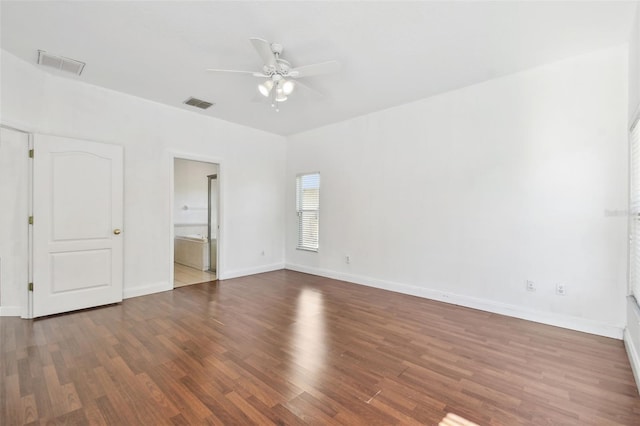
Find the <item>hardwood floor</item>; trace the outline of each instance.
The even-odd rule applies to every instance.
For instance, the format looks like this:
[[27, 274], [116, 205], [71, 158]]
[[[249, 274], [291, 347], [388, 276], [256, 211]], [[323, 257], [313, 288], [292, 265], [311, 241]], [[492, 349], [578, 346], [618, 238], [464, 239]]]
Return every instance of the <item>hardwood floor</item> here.
[[203, 271], [174, 262], [174, 288], [176, 288], [199, 283], [216, 280], [216, 273], [208, 271]]
[[640, 400], [622, 342], [474, 310], [289, 271], [278, 271], [237, 279], [193, 285], [158, 294], [125, 300], [120, 304], [32, 321], [6, 317], [0, 319], [1, 425], [42, 424], [178, 425], [185, 424], [272, 424], [421, 425], [454, 424], [458, 416], [481, 425], [640, 425]]

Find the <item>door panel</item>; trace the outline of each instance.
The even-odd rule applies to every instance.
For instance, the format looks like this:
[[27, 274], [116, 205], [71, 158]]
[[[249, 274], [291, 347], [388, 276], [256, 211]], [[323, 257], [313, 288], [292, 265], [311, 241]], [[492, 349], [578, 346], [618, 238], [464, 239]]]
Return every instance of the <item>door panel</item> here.
[[[51, 254], [51, 276], [50, 280], [53, 294], [73, 291], [83, 289], [109, 286], [111, 282], [111, 250], [93, 250], [75, 251], [56, 253]], [[78, 264], [82, 264], [84, 268], [77, 268]]]
[[[108, 238], [111, 233], [111, 226], [112, 220], [110, 216], [111, 190], [112, 175], [111, 175], [112, 159], [95, 156], [91, 153], [74, 152], [70, 153], [51, 153], [52, 180], [55, 184], [52, 189], [52, 217], [56, 220], [52, 222], [53, 241], [72, 240], [83, 240], [97, 238]], [[74, 174], [68, 171], [74, 169]]]
[[34, 135], [33, 240], [33, 280], [34, 284], [33, 303], [35, 317], [118, 302], [122, 300], [123, 235], [118, 232], [122, 227], [123, 215], [123, 151], [121, 146], [43, 135]]

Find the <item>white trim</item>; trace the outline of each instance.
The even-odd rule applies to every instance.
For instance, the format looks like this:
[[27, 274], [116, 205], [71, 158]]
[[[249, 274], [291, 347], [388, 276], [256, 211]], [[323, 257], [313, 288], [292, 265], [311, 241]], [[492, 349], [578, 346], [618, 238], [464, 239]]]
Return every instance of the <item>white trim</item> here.
[[627, 227], [627, 272], [627, 295], [633, 295], [632, 271], [635, 264], [632, 260], [634, 254], [633, 250], [634, 238], [640, 237], [637, 235], [633, 235], [634, 231], [634, 220], [636, 212], [632, 212], [632, 201], [634, 197], [633, 191], [634, 173], [635, 167], [634, 169], [632, 150], [633, 152], [633, 136], [635, 128], [640, 121], [640, 110], [639, 108], [628, 132], [627, 154], [628, 162], [628, 174], [627, 185], [628, 189], [627, 202], [627, 210], [628, 214]]
[[21, 316], [22, 308], [19, 306], [0, 306], [0, 317], [19, 317]]
[[[22, 285], [20, 295], [20, 306], [0, 306], [0, 316], [19, 316], [25, 319], [33, 318], [32, 309], [32, 292], [28, 290], [28, 286]], [[27, 137], [27, 150], [33, 149], [33, 136], [32, 129], [25, 124], [3, 119], [0, 122], [0, 127], [10, 131], [14, 131], [22, 134]], [[27, 282], [33, 282], [32, 277], [33, 268], [32, 255], [33, 248], [32, 227], [28, 225], [27, 260]], [[31, 158], [28, 164], [27, 177], [28, 195], [27, 194], [28, 204], [27, 209], [29, 215], [33, 215], [33, 201], [32, 197], [33, 189], [33, 162]], [[16, 308], [19, 309], [19, 314], [14, 314]]]
[[222, 275], [218, 277], [220, 280], [224, 280], [262, 273], [274, 271], [284, 269], [285, 267], [284, 263], [275, 263], [277, 264], [264, 265], [250, 268], [228, 271]]
[[292, 270], [349, 282], [367, 286], [425, 298], [494, 313], [573, 330], [619, 339], [623, 338], [623, 325], [617, 325], [604, 323], [576, 317], [529, 309], [514, 305], [497, 302], [491, 300], [462, 295], [405, 284], [323, 269], [287, 263], [284, 268]]
[[[29, 225], [28, 228], [28, 282], [33, 284], [33, 276], [34, 268], [33, 255], [34, 243], [33, 226]], [[33, 158], [29, 158], [28, 175], [29, 182], [28, 186], [29, 190], [28, 199], [28, 211], [30, 216], [33, 216], [33, 208], [34, 202], [33, 198], [34, 186], [34, 163]], [[34, 317], [33, 310], [33, 291], [27, 290], [25, 294], [23, 291], [22, 306], [22, 318], [27, 319], [31, 319]], [[28, 133], [28, 150], [34, 149], [34, 133]]]
[[123, 298], [125, 299], [147, 295], [166, 291], [173, 290], [173, 287], [171, 283], [166, 281], [158, 282], [146, 285], [129, 288], [125, 288], [123, 292]]
[[633, 124], [629, 129], [627, 133], [627, 201], [627, 221], [626, 270], [627, 295], [632, 295], [631, 270], [631, 257], [633, 240], [632, 239], [632, 223], [633, 217], [631, 213], [632, 182], [633, 164], [632, 155], [632, 138]]
[[626, 350], [638, 390], [640, 393], [640, 357], [637, 349], [634, 345], [633, 339], [629, 333], [628, 328], [625, 328], [624, 333], [624, 342]]
[[634, 296], [627, 296], [627, 325], [624, 331], [624, 341], [625, 347], [638, 389], [640, 392], [640, 358], [638, 345], [640, 344], [640, 308]]
[[169, 153], [171, 156], [171, 160], [176, 159], [174, 158], [188, 160], [211, 163], [220, 166], [223, 161], [223, 159], [219, 157], [211, 157], [198, 154], [191, 153], [180, 151], [170, 150]]
[[631, 116], [630, 124], [628, 128], [629, 132], [633, 131], [635, 127], [638, 123], [640, 120], [640, 102], [636, 107], [635, 111]]

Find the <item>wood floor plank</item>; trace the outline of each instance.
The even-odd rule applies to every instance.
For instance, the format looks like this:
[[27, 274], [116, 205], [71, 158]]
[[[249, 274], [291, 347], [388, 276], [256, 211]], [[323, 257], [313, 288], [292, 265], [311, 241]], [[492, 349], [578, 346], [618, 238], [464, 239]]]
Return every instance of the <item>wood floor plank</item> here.
[[282, 405], [293, 413], [304, 422], [311, 425], [324, 425], [334, 423], [334, 417], [336, 412], [325, 407], [311, 396], [310, 394], [304, 392]]
[[2, 419], [3, 417], [8, 424], [22, 424], [23, 420], [22, 418], [21, 401], [22, 397], [20, 393], [19, 377], [16, 375], [2, 377], [2, 382], [0, 385], [3, 389], [2, 398], [0, 409], [2, 414]]
[[274, 424], [274, 422], [249, 403], [247, 398], [241, 397], [238, 393], [231, 391], [224, 396], [235, 405], [237, 409], [244, 413], [250, 420], [253, 424], [260, 425], [269, 425]]
[[[212, 423], [230, 424], [236, 422], [249, 423], [248, 416], [240, 411], [236, 407], [231, 404], [225, 404], [224, 396], [215, 390], [214, 386], [209, 386], [207, 382], [197, 381], [194, 377], [187, 375], [180, 380], [189, 393], [194, 397], [209, 411], [208, 415], [202, 417], [203, 420], [208, 419]], [[229, 409], [230, 405], [233, 408]]]
[[186, 372], [180, 377], [175, 376], [176, 370], [163, 364], [147, 371], [147, 373], [161, 390], [162, 390], [172, 404], [177, 407], [183, 417], [191, 424], [197, 424], [202, 423], [204, 419], [209, 417], [213, 414], [210, 410], [190, 389], [186, 387], [182, 381], [189, 374]]
[[153, 400], [155, 409], [161, 412], [165, 418], [171, 418], [180, 414], [179, 409], [171, 402], [167, 396], [148, 375], [147, 373], [142, 373], [136, 376], [136, 379], [141, 386], [145, 389], [149, 396], [149, 398]]
[[0, 317], [0, 424], [191, 425], [259, 424], [290, 425], [322, 424], [367, 425], [415, 424], [436, 425], [450, 413], [481, 425], [640, 425], [640, 399], [622, 341], [601, 337], [310, 275], [284, 270], [223, 281], [207, 282], [178, 288], [173, 291], [129, 299], [119, 304], [30, 321]]
[[114, 407], [106, 396], [101, 396], [95, 400], [99, 411], [101, 415], [105, 420], [106, 423], [111, 425], [120, 424], [124, 424], [125, 420], [124, 418], [121, 418]]

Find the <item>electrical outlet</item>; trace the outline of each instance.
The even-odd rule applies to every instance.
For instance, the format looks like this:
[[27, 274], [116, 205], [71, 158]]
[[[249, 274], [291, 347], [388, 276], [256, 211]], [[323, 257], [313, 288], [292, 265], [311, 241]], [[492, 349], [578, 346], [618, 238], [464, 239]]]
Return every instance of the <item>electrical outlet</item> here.
[[537, 291], [536, 290], [535, 282], [531, 280], [526, 280], [526, 287], [527, 291], [533, 292]]
[[345, 262], [346, 264], [350, 264], [350, 257], [351, 256], [347, 255], [345, 257]]
[[566, 286], [563, 284], [558, 283], [557, 285], [556, 283], [556, 294], [559, 295], [563, 296], [566, 295]]

